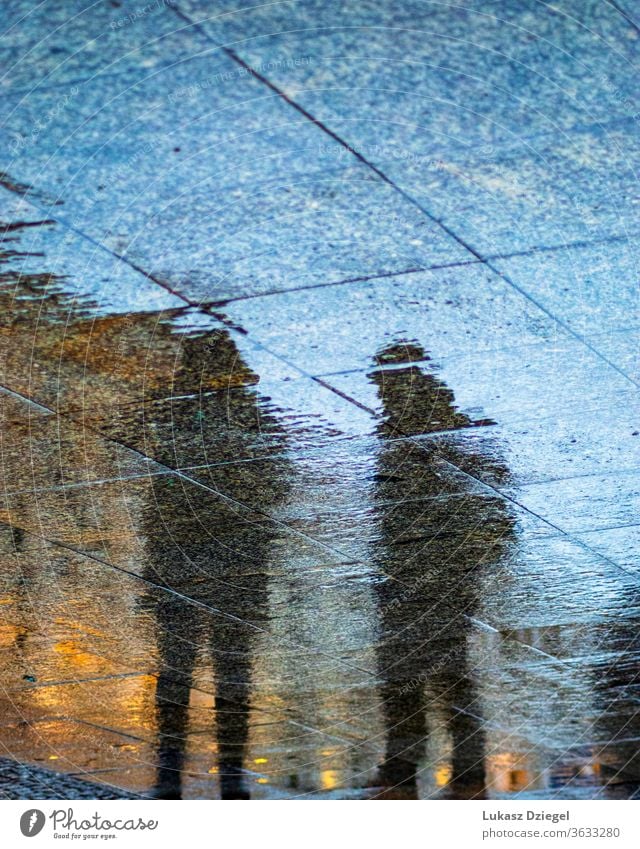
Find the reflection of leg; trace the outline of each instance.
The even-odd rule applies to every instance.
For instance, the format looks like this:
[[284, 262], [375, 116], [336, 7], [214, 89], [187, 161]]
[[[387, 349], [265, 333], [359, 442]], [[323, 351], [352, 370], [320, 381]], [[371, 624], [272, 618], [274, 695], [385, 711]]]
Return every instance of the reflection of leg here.
[[383, 786], [390, 788], [395, 788], [406, 796], [416, 796], [416, 769], [424, 751], [426, 735], [426, 725], [423, 681], [414, 679], [403, 682], [402, 680], [387, 683], [382, 689], [386, 731], [386, 746], [385, 759], [380, 771], [380, 776]]
[[249, 799], [250, 795], [244, 786], [244, 759], [249, 730], [249, 718], [251, 687], [251, 639], [243, 627], [230, 625], [220, 629], [220, 633], [212, 634], [212, 650], [216, 658], [216, 727], [221, 795], [223, 799]]
[[156, 690], [156, 709], [158, 732], [158, 769], [155, 794], [156, 798], [175, 799], [181, 798], [182, 785], [181, 776], [184, 765], [190, 694], [196, 651], [197, 626], [182, 640], [171, 630], [180, 619], [181, 610], [177, 611], [175, 620], [166, 609], [165, 615], [157, 617], [161, 631], [158, 640], [162, 668], [158, 678]]
[[470, 712], [477, 706], [472, 704], [474, 691], [470, 682], [461, 681], [461, 686], [455, 688], [454, 700], [457, 696], [450, 720], [453, 750], [452, 759], [452, 775], [448, 787], [448, 794], [453, 798], [485, 798], [486, 792], [484, 756], [485, 756], [485, 738], [482, 720]]

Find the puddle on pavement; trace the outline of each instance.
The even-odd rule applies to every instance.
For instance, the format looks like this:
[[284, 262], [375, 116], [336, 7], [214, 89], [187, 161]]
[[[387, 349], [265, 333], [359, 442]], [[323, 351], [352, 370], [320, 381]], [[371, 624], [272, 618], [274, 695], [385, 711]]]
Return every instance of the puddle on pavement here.
[[510, 472], [489, 414], [466, 415], [419, 342], [401, 336], [372, 351], [360, 378], [377, 399], [374, 412], [355, 406], [206, 313], [186, 307], [120, 314], [78, 292], [63, 276], [20, 270], [23, 231], [51, 225], [32, 223], [5, 229], [0, 282], [3, 394], [0, 590], [1, 747], [16, 759], [161, 798], [272, 798], [287, 797], [390, 798], [633, 795], [639, 776], [634, 741], [639, 739], [636, 616], [614, 626], [585, 612], [580, 587], [557, 598], [566, 560], [603, 591], [612, 612], [639, 607], [632, 577], [593, 555], [582, 561], [549, 528], [539, 541], [521, 522], [521, 511], [493, 488], [509, 480]]

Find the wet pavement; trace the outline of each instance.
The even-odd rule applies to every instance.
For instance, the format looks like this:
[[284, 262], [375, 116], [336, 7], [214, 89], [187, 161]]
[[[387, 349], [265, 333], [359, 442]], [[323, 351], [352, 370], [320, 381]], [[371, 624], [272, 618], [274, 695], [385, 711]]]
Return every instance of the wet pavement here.
[[638, 398], [638, 148], [640, 21], [629, 2], [561, 0], [552, 7], [530, 0], [387, 3], [290, 2], [215, 10], [199, 0], [152, 3], [11, 0], [2, 7], [0, 138], [0, 795], [12, 798], [544, 798], [635, 798], [640, 792], [640, 404]]

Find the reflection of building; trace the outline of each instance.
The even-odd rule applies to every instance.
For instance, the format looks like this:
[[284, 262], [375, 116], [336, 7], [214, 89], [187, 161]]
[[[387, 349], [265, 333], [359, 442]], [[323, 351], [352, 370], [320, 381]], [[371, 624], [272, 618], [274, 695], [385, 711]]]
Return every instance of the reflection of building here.
[[[180, 311], [93, 317], [74, 310], [74, 305], [47, 288], [46, 293], [36, 291], [34, 300], [23, 299], [22, 282], [16, 301], [14, 292], [0, 293], [0, 305], [4, 299], [0, 324], [0, 346], [3, 380], [6, 385], [57, 410], [73, 412], [83, 411], [90, 421], [114, 415], [115, 410], [153, 398], [229, 388], [255, 382], [256, 378], [237, 359], [222, 371], [203, 354], [217, 346], [218, 332], [212, 331], [197, 336], [205, 350], [197, 365], [190, 359], [184, 357], [182, 333], [176, 332], [175, 324], [180, 318]], [[45, 309], [46, 321], [39, 314]], [[26, 326], [30, 333], [21, 333]]]
[[[478, 672], [478, 689], [485, 715], [491, 718], [491, 727], [487, 734], [487, 773], [493, 795], [536, 794], [542, 798], [592, 798], [596, 795], [629, 795], [636, 748], [637, 713], [624, 684], [636, 676], [629, 662], [621, 662], [620, 652], [638, 642], [632, 620], [626, 628], [624, 617], [593, 616], [603, 597], [605, 585], [607, 604], [622, 610], [635, 607], [634, 593], [627, 593], [630, 583], [623, 571], [611, 570], [592, 553], [561, 537], [533, 536], [519, 538], [518, 550], [495, 572], [483, 575], [479, 619], [497, 617], [503, 624], [502, 631], [488, 630], [476, 633], [470, 652]], [[518, 627], [522, 622], [537, 623], [526, 627]], [[561, 594], [560, 587], [571, 589]]]
[[[83, 421], [113, 418], [116, 410], [153, 398], [207, 391], [255, 382], [256, 378], [235, 353], [230, 361], [207, 357], [206, 350], [215, 347], [219, 338], [224, 345], [225, 331], [212, 329], [213, 321], [201, 332], [194, 331], [201, 341], [190, 346], [190, 352], [183, 350], [182, 340], [189, 332], [189, 316], [196, 312], [186, 309], [131, 311], [126, 295], [119, 310], [112, 310], [100, 303], [102, 292], [98, 281], [86, 280], [86, 291], [75, 291], [79, 283], [54, 274], [32, 269], [40, 268], [37, 251], [44, 246], [36, 239], [44, 222], [14, 224], [8, 231], [0, 225], [0, 380], [2, 384], [56, 410], [83, 412]], [[33, 239], [27, 237], [25, 228], [30, 228]], [[93, 270], [86, 268], [87, 277]]]
[[[381, 626], [378, 662], [386, 730], [386, 750], [379, 777], [386, 794], [416, 798], [422, 771], [436, 772], [433, 779], [450, 797], [481, 797], [485, 794], [484, 731], [473, 673], [469, 667], [468, 646], [470, 619], [476, 611], [479, 574], [501, 559], [514, 537], [514, 522], [502, 502], [475, 487], [472, 479], [460, 473], [459, 468], [480, 470], [484, 457], [465, 455], [452, 439], [445, 448], [438, 441], [412, 438], [417, 435], [469, 427], [476, 424], [456, 410], [452, 391], [415, 363], [426, 358], [421, 348], [414, 344], [400, 344], [381, 351], [371, 378], [377, 385], [384, 413], [378, 432], [383, 445], [378, 458], [376, 504], [381, 536], [376, 558], [380, 572], [387, 579], [377, 587]], [[440, 739], [443, 750], [428, 767], [427, 742]]]

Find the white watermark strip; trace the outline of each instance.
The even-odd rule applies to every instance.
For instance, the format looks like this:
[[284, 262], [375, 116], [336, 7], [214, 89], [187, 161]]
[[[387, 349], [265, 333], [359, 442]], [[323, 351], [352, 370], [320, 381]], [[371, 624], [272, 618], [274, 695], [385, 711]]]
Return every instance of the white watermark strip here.
[[404, 842], [427, 846], [501, 847], [584, 846], [627, 848], [640, 846], [640, 828], [637, 805], [628, 801], [483, 802], [443, 801], [408, 802], [392, 801], [388, 804], [347, 803], [330, 800], [293, 802], [285, 807], [282, 801], [262, 802], [240, 811], [240, 802], [224, 803], [213, 801], [1, 801], [0, 805], [0, 827], [4, 845], [42, 847], [73, 845], [112, 845], [117, 848], [150, 846], [175, 847], [208, 847], [219, 844], [286, 848], [304, 846], [312, 839], [329, 848], [363, 844], [369, 848], [399, 846]]

